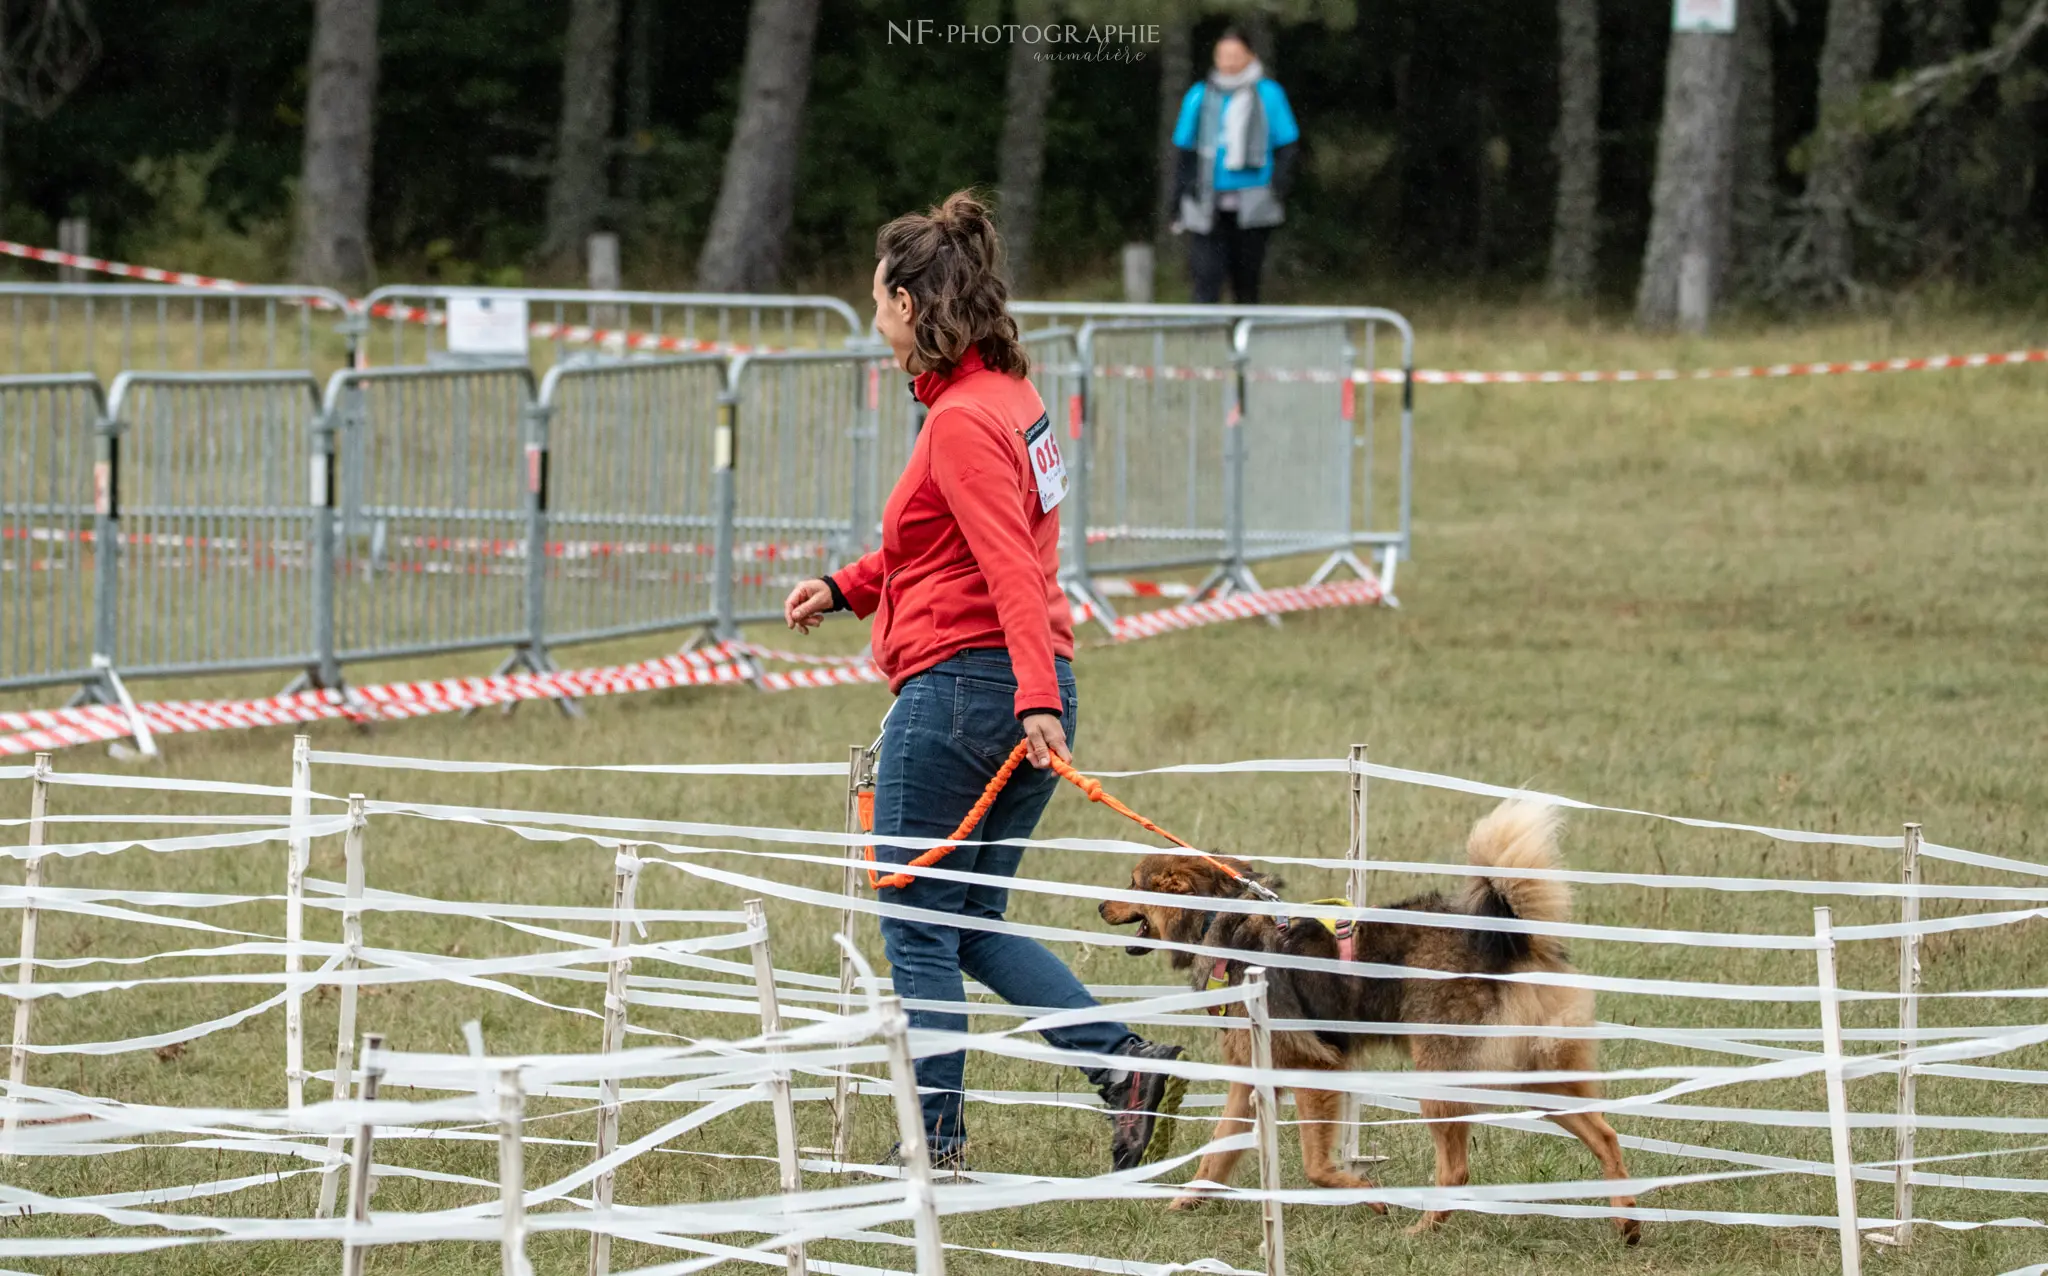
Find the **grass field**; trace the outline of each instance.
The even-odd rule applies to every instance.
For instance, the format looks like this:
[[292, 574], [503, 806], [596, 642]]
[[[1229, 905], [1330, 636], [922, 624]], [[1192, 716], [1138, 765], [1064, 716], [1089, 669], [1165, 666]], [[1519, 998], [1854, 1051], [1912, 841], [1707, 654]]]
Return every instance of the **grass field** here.
[[[2021, 369], [1770, 382], [1421, 390], [1415, 559], [1401, 573], [1401, 610], [1334, 612], [1224, 626], [1081, 655], [1080, 761], [1098, 770], [1274, 756], [1334, 756], [1361, 739], [1379, 762], [1551, 790], [1617, 806], [1792, 826], [1887, 834], [1917, 818], [1936, 842], [2039, 860], [2048, 800], [2048, 450], [2040, 442], [2045, 371]], [[860, 688], [776, 696], [714, 688], [597, 702], [579, 723], [542, 711], [313, 732], [318, 747], [452, 757], [593, 763], [836, 759], [873, 737], [886, 693]], [[1630, 1251], [1600, 1221], [1462, 1216], [1426, 1239], [1357, 1208], [1290, 1208], [1290, 1270], [1295, 1273], [1818, 1273], [1839, 1270], [1832, 1233], [1653, 1223]], [[1521, 316], [1472, 321], [1450, 312], [1420, 319], [1422, 363], [1446, 367], [1691, 366], [2008, 348], [2033, 342], [2021, 323], [1971, 319], [1757, 331], [1676, 345]], [[471, 777], [323, 770], [321, 790], [533, 809], [835, 829], [842, 799], [837, 782], [527, 775]], [[378, 819], [369, 828], [369, 884], [443, 898], [608, 903], [610, 851], [437, 823]], [[1259, 1267], [1256, 1206], [1169, 1216], [1158, 1203], [1057, 1206], [947, 1220], [946, 1239], [966, 1245]], [[1151, 777], [1114, 786], [1133, 805], [1201, 845], [1282, 855], [1340, 856], [1346, 823], [1338, 778]], [[282, 1021], [275, 1013], [171, 1052], [35, 1060], [31, 1080], [138, 1101], [254, 1107], [281, 1101]], [[1619, 816], [1584, 815], [1566, 831], [1574, 868], [1880, 880], [1897, 872], [1889, 852], [1809, 849]], [[408, 1049], [461, 1050], [460, 1023], [479, 1016], [493, 1051], [595, 1049], [596, 1022], [446, 985], [412, 985], [364, 997], [361, 1023]], [[624, 1204], [730, 1198], [774, 1190], [766, 1110], [754, 1107], [620, 1173]], [[1809, 933], [1813, 898], [1600, 886], [1579, 892], [1579, 920], [1678, 928]], [[1107, 1166], [1103, 1122], [1074, 1110], [984, 1106], [971, 1111], [977, 1169], [1080, 1176]], [[216, 1151], [145, 1149], [14, 1164], [8, 1180], [53, 1195], [101, 1193], [291, 1167], [279, 1159]], [[231, 1012], [261, 990], [200, 984], [39, 1003], [38, 1041], [88, 1041], [166, 1030]], [[275, 894], [284, 857], [268, 849], [70, 859], [50, 866], [54, 884]], [[1578, 964], [1600, 974], [1810, 984], [1810, 956], [1579, 943]], [[1376, 856], [1452, 861], [1484, 802], [1375, 782], [1370, 836]], [[1930, 990], [2038, 984], [2045, 933], [2040, 923], [1934, 937], [1925, 948]], [[331, 1269], [333, 1247], [202, 1246], [124, 1258], [6, 1260], [36, 1272], [281, 1273]], [[2042, 1231], [1922, 1229], [1911, 1251], [1868, 1251], [1871, 1273], [1996, 1273], [2048, 1258]], [[168, 774], [285, 783], [288, 732], [169, 739]], [[1576, 1143], [1484, 1128], [1474, 1136], [1474, 1182], [1569, 1181], [1594, 1172]], [[1645, 1206], [1828, 1214], [1828, 1180], [1784, 1175], [1664, 1190]], [[1601, 999], [1601, 1019], [1635, 1024], [1812, 1026], [1812, 1008], [1615, 996]], [[466, 956], [527, 950], [533, 942], [491, 924], [371, 915], [369, 943]], [[1620, 1119], [1622, 1133], [1825, 1160], [1826, 1131]], [[46, 913], [41, 951], [50, 957], [116, 956], [184, 946], [189, 935]], [[2048, 1099], [2026, 1086], [1928, 1077], [1919, 1089], [1922, 1112], [2048, 1117]], [[62, 788], [58, 813], [277, 811], [274, 804]], [[770, 908], [778, 965], [831, 971], [828, 918], [778, 904]], [[2040, 1197], [1922, 1187], [1922, 1215], [1956, 1219], [2043, 1218]], [[372, 1270], [435, 1273], [495, 1268], [488, 1248], [444, 1243], [376, 1251]], [[304, 1216], [317, 1179], [304, 1176], [173, 1211]], [[1388, 1184], [1427, 1182], [1430, 1140], [1418, 1126], [1368, 1131]], [[1161, 983], [1164, 969], [1111, 943], [1064, 953], [1092, 982]], [[2039, 1023], [2039, 1004], [1953, 1000], [1923, 1006], [1925, 1024]], [[731, 906], [738, 897], [650, 868], [640, 898], [651, 907]], [[1126, 861], [1062, 851], [1027, 859], [1030, 875], [1110, 885]], [[379, 1210], [417, 1210], [480, 1200], [477, 1191], [392, 1178], [378, 1192]], [[1078, 1085], [1046, 1067], [976, 1059], [969, 1085], [1012, 1090]], [[403, 1163], [491, 1178], [489, 1147], [390, 1146]], [[1696, 1096], [1704, 1104], [1820, 1108], [1818, 1080]], [[1110, 816], [1067, 792], [1054, 801], [1041, 833], [1125, 836]], [[1891, 944], [1845, 948], [1844, 983], [1882, 990], [1895, 979]], [[745, 1021], [642, 1010], [635, 1021], [668, 1032], [745, 1036]], [[1017, 892], [1016, 918], [1097, 929], [1086, 906]], [[2048, 1140], [1923, 1132], [1921, 1155], [2031, 1146]], [[2048, 1155], [2022, 1150], [1956, 1165], [1956, 1172], [2040, 1178]], [[1610, 1068], [1711, 1060], [1643, 1042], [1605, 1050]], [[724, 855], [718, 865], [830, 888], [837, 873]], [[100, 1233], [101, 1223], [37, 1217], [0, 1223], [0, 1237]], [[582, 1245], [550, 1236], [531, 1247], [537, 1272], [582, 1271]], [[857, 1153], [879, 1156], [893, 1140], [883, 1100], [862, 1106]], [[332, 1060], [333, 1001], [309, 1001], [309, 1061]], [[584, 1151], [534, 1148], [528, 1181], [546, 1182], [582, 1163]], [[812, 1255], [908, 1267], [907, 1250], [836, 1243]], [[212, 924], [277, 933], [278, 907], [209, 911]], [[1631, 1170], [1661, 1175], [1723, 1167], [1635, 1151]], [[559, 982], [524, 985], [561, 1003], [596, 1006], [599, 987]], [[1836, 900], [1838, 923], [1891, 920], [1890, 903]], [[1851, 1084], [1854, 1105], [1889, 1110], [1889, 1078]], [[1333, 894], [1340, 876], [1294, 874], [1292, 898]], [[586, 1140], [592, 1118], [578, 1111], [534, 1132]], [[959, 1252], [956, 1271], [1017, 1271], [1017, 1261]], [[1857, 1135], [1859, 1160], [1889, 1158], [1888, 1131]], [[315, 848], [314, 876], [341, 877], [336, 841]], [[60, 769], [115, 769], [97, 750], [61, 755]], [[823, 1141], [826, 1115], [816, 1104], [799, 1113], [805, 1143]], [[26, 785], [0, 785], [0, 815], [22, 815]], [[2003, 881], [1933, 862], [1931, 882]], [[616, 1269], [676, 1256], [622, 1244]], [[202, 974], [225, 964], [162, 961], [147, 974]], [[1889, 1187], [1864, 1185], [1863, 1213], [1889, 1213]], [[673, 1114], [627, 1109], [626, 1138]], [[1851, 1025], [1889, 1024], [1890, 1008], [1850, 1008]], [[1213, 1060], [1212, 1034], [1168, 1034]], [[1378, 901], [1425, 883], [1374, 879]], [[478, 655], [409, 671], [478, 670]], [[2048, 1050], [1988, 1062], [2044, 1068]], [[338, 934], [331, 914], [314, 914], [315, 937]], [[174, 694], [249, 688], [230, 679]], [[829, 648], [859, 644], [844, 622]]]

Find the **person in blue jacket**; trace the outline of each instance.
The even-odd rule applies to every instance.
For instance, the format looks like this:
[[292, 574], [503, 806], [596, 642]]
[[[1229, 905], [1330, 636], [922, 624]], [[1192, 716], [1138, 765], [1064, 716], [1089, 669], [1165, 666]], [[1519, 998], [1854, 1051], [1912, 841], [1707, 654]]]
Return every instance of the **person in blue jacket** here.
[[1189, 258], [1196, 302], [1218, 303], [1226, 275], [1237, 304], [1256, 304], [1270, 229], [1285, 220], [1283, 204], [1297, 164], [1299, 130], [1285, 92], [1268, 78], [1241, 31], [1228, 27], [1215, 44], [1212, 72], [1185, 94], [1173, 139], [1178, 151], [1176, 231], [1190, 234]]

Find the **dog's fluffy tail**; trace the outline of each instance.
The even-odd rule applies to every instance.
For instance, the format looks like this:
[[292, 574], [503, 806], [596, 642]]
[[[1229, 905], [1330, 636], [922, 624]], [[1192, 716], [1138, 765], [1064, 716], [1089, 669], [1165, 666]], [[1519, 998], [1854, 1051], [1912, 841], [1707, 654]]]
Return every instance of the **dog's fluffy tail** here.
[[[1560, 809], [1549, 805], [1511, 798], [1475, 824], [1468, 839], [1468, 860], [1474, 867], [1514, 869], [1556, 869], [1562, 865], [1557, 843], [1563, 819]], [[1571, 891], [1564, 881], [1487, 875], [1467, 879], [1466, 904], [1469, 911], [1479, 915], [1509, 915], [1528, 921], [1562, 923], [1571, 917]]]

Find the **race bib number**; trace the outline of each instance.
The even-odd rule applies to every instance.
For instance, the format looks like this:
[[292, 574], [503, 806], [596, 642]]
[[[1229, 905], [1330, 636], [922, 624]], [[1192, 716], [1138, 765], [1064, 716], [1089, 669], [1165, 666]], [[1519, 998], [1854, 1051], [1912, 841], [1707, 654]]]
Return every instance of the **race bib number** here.
[[1043, 415], [1026, 431], [1024, 437], [1032, 471], [1037, 485], [1042, 511], [1049, 512], [1059, 505], [1067, 491], [1067, 475], [1062, 456], [1048, 416]]

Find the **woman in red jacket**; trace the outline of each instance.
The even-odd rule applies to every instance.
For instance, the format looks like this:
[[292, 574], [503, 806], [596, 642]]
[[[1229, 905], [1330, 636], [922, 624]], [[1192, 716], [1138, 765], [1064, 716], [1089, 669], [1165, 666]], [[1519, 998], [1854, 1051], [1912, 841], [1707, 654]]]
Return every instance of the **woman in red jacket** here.
[[[1030, 837], [1056, 783], [1050, 757], [1066, 759], [1077, 712], [1071, 614], [1058, 581], [1059, 505], [1065, 473], [997, 272], [1000, 242], [985, 206], [963, 191], [925, 214], [907, 214], [881, 228], [873, 284], [877, 326], [928, 412], [924, 427], [884, 509], [882, 547], [832, 576], [799, 584], [785, 603], [788, 625], [807, 633], [830, 610], [873, 617], [873, 653], [897, 697], [880, 741], [875, 808], [876, 856], [882, 863], [906, 864], [920, 849], [889, 845], [890, 835], [947, 838], [1020, 739], [1028, 741], [1032, 770], [1018, 770], [969, 839], [942, 862], [948, 872], [977, 874], [975, 883], [917, 875], [905, 889], [882, 888], [881, 899], [905, 911], [880, 923], [896, 993], [906, 999], [964, 1005], [963, 972], [1014, 1004], [1071, 1010], [1098, 1004], [1053, 953], [1024, 935], [946, 925], [939, 917], [953, 915], [1000, 923], [1023, 848], [996, 842]], [[1182, 1082], [1117, 1066], [1113, 1058], [1173, 1059], [1181, 1049], [1144, 1042], [1123, 1025], [1106, 1019], [1046, 1031], [1052, 1045], [1104, 1057], [1086, 1071], [1113, 1113], [1113, 1168], [1126, 1169], [1165, 1151]], [[932, 1164], [951, 1173], [964, 1169], [963, 1052], [916, 1061]], [[960, 1012], [911, 1009], [912, 1025], [965, 1033], [969, 1021]]]

